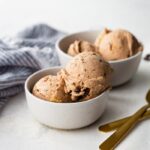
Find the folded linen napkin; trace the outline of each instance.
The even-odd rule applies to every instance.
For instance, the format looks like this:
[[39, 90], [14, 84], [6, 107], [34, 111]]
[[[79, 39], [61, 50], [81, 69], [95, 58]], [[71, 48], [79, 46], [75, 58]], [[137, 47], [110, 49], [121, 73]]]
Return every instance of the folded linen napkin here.
[[51, 66], [54, 66], [59, 65], [59, 61], [55, 50], [55, 43], [57, 39], [64, 35], [64, 33], [54, 29], [44, 24], [39, 24], [37, 25], [36, 25], [26, 29], [18, 34], [15, 38], [8, 39], [5, 38], [0, 40], [0, 108], [5, 104], [9, 97], [10, 97], [19, 93], [24, 90], [23, 86], [25, 81], [28, 76], [37, 70]]

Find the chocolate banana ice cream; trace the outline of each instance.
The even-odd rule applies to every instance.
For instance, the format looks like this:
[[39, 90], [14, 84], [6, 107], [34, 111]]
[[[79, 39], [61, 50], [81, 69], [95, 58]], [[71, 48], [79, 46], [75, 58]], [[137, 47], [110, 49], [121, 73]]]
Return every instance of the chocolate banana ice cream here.
[[103, 58], [108, 61], [115, 60], [124, 59], [130, 57], [134, 55], [138, 52], [143, 50], [143, 47], [141, 43], [136, 39], [134, 35], [133, 35], [129, 32], [125, 30], [119, 29], [113, 31], [106, 29], [104, 29], [96, 40], [95, 43], [96, 46], [99, 47], [99, 51]]
[[57, 75], [57, 76], [48, 75], [44, 77], [39, 80], [34, 86], [32, 92], [34, 95], [40, 98], [48, 101], [57, 102], [67, 102], [71, 101], [71, 97], [66, 93], [65, 94], [64, 87], [64, 83], [65, 85], [63, 78], [62, 80], [61, 76]]
[[60, 74], [61, 74], [64, 79], [66, 86], [66, 90], [65, 88], [66, 93], [70, 93], [72, 101], [85, 100], [89, 100], [87, 99], [93, 98], [97, 96], [103, 92], [108, 88], [110, 87], [110, 77], [112, 70], [109, 64], [102, 59], [99, 55], [93, 52], [83, 52], [72, 59], [72, 61], [63, 69], [62, 69]]
[[112, 70], [109, 64], [102, 59], [97, 53], [91, 52], [84, 52], [74, 57], [67, 66], [59, 71], [56, 76], [52, 75], [48, 75], [42, 78], [38, 81], [35, 84], [32, 91], [33, 94], [38, 97], [45, 100], [55, 102], [74, 102], [86, 100], [93, 98], [97, 96], [106, 90], [110, 87], [110, 78]]
[[78, 54], [82, 52], [90, 52], [88, 51], [94, 52], [98, 52], [98, 47], [97, 47], [93, 44], [90, 43], [86, 41], [77, 40], [75, 41], [71, 44], [70, 45], [68, 49], [68, 54], [72, 56], [76, 56]]

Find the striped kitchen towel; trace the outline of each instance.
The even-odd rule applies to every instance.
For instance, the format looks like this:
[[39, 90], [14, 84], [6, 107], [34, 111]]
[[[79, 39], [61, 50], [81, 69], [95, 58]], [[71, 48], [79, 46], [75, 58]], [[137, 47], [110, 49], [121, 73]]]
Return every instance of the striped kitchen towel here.
[[32, 27], [28, 28], [21, 32], [14, 38], [8, 39], [9, 38], [4, 38], [0, 40], [0, 108], [4, 105], [9, 98], [10, 97], [19, 93], [24, 90], [23, 86], [26, 79], [29, 75], [38, 70], [42, 68], [46, 68], [46, 67], [59, 65], [59, 61], [55, 50], [55, 43], [57, 39], [64, 35], [65, 34], [52, 28], [47, 25], [43, 24], [39, 24]]

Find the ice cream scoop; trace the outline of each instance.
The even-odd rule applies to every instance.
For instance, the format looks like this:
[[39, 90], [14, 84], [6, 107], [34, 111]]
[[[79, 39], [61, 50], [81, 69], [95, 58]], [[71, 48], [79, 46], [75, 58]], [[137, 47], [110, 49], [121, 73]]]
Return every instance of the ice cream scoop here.
[[68, 54], [72, 56], [74, 56], [82, 52], [88, 52], [89, 51], [94, 52], [98, 52], [98, 47], [95, 46], [95, 45], [88, 42], [86, 41], [76, 40], [69, 46], [68, 50]]
[[100, 56], [99, 54], [92, 52], [84, 52], [74, 57], [67, 66], [57, 73], [57, 75], [48, 75], [42, 78], [37, 82], [35, 84], [33, 88], [32, 93], [36, 96], [42, 99], [54, 102], [74, 102], [91, 99], [97, 96], [103, 92], [110, 87], [110, 75], [112, 70], [108, 63], [103, 60]]
[[95, 42], [95, 45], [99, 47], [99, 51], [103, 58], [108, 61], [124, 59], [134, 55], [138, 52], [143, 50], [143, 48], [142, 44], [138, 42], [134, 35], [129, 32], [125, 30], [119, 29], [113, 31], [106, 29], [105, 28], [97, 38]]
[[80, 54], [79, 54], [70, 61], [70, 63], [68, 63], [64, 69], [62, 69], [60, 73], [65, 82], [66, 86], [66, 87], [65, 91], [71, 95], [71, 99], [74, 101], [82, 100], [86, 100], [95, 97], [100, 94], [105, 90], [110, 87], [110, 78], [112, 69], [111, 69], [110, 65], [106, 62], [97, 54], [93, 52], [84, 52]]
[[64, 80], [58, 75], [54, 76], [52, 75], [48, 75], [44, 77], [39, 80], [34, 86], [32, 92], [34, 95], [40, 98], [48, 101], [57, 102], [69, 102], [71, 98], [70, 97], [69, 95], [64, 92]]

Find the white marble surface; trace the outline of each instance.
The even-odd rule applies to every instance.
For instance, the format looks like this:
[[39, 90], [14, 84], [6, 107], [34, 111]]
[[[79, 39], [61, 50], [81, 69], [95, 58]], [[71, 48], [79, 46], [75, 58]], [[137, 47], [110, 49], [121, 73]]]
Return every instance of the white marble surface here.
[[[132, 81], [120, 87], [113, 89], [110, 94], [110, 99], [106, 110], [102, 118], [92, 125], [83, 129], [71, 131], [66, 131], [51, 129], [40, 124], [32, 117], [27, 107], [25, 97], [23, 93], [13, 98], [11, 98], [6, 106], [0, 114], [0, 150], [32, 150], [34, 149], [39, 150], [43, 149], [48, 150], [97, 150], [100, 142], [104, 141], [111, 133], [105, 134], [99, 132], [97, 128], [101, 124], [133, 113], [145, 103], [144, 99], [146, 91], [150, 88], [150, 62], [142, 61], [139, 69]], [[150, 1], [136, 0], [114, 0], [110, 1], [106, 0], [78, 0], [74, 1], [66, 0], [28, 0], [24, 1], [16, 0], [11, 1], [7, 0], [0, 0], [0, 36], [13, 35], [19, 30], [29, 25], [40, 22], [44, 22], [56, 27], [57, 28], [69, 32], [74, 32], [78, 30], [93, 28], [97, 28], [100, 26], [108, 26], [113, 28], [120, 27], [129, 29], [139, 37], [143, 42], [145, 46], [145, 53], [149, 52], [150, 30], [149, 31], [150, 21]], [[131, 133], [117, 148], [119, 150], [150, 150], [150, 132], [149, 127], [150, 121], [148, 120], [141, 123]]]
[[134, 33], [143, 40], [143, 38], [149, 41], [150, 29], [149, 31], [150, 23], [150, 1], [138, 0], [96, 0], [21, 0], [23, 1], [17, 0], [12, 1], [8, 0], [0, 0], [0, 35], [11, 35], [15, 33], [19, 30], [26, 26], [40, 22], [45, 22], [59, 29], [69, 32], [86, 29], [93, 28], [97, 28], [102, 25], [113, 28], [124, 28], [128, 29]]

